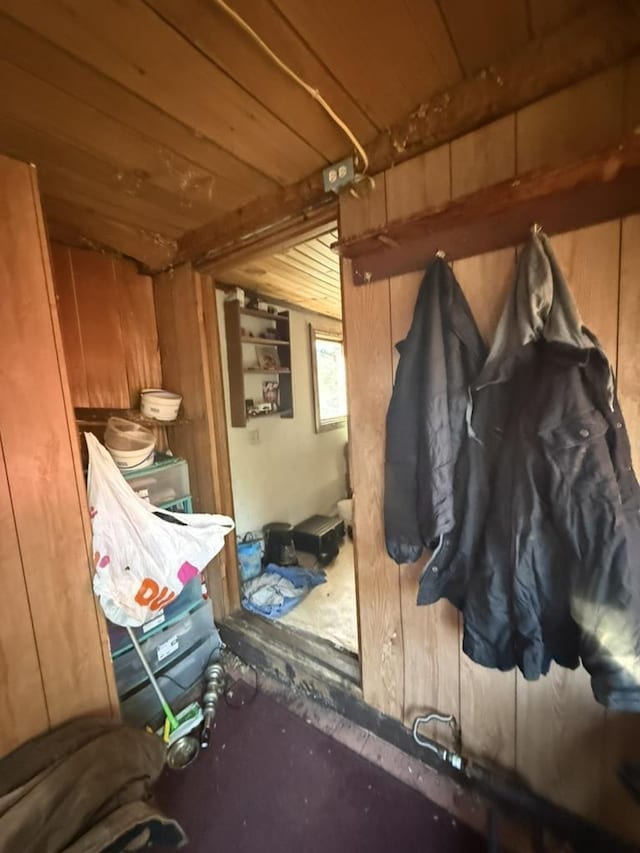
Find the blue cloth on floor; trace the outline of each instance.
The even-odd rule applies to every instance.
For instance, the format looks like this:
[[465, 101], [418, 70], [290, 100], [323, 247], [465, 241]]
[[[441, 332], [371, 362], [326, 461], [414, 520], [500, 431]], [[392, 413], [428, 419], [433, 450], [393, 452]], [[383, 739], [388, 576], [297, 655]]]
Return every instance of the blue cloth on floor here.
[[295, 566], [281, 566], [270, 563], [262, 574], [244, 584], [242, 594], [242, 603], [244, 608], [259, 615], [272, 619], [276, 619], [287, 614], [303, 600], [312, 588], [326, 582], [325, 570], [310, 570]]

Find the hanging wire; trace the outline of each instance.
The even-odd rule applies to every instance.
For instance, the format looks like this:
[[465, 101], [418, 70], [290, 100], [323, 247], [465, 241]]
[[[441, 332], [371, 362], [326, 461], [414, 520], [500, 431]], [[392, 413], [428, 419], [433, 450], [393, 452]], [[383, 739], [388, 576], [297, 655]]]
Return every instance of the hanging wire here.
[[344, 133], [355, 147], [362, 163], [361, 175], [356, 175], [356, 179], [362, 180], [369, 165], [369, 160], [364, 148], [350, 128], [335, 112], [322, 96], [319, 91], [308, 84], [301, 78], [287, 65], [274, 52], [242, 17], [223, 0], [214, 0], [214, 2], [230, 16], [240, 28], [244, 30], [272, 60], [279, 68], [316, 100], [334, 122]]

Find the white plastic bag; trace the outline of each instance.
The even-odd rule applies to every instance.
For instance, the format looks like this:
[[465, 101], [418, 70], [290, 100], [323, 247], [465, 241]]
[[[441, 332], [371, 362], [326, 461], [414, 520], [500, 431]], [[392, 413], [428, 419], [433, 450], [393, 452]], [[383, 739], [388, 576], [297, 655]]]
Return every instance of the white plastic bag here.
[[[123, 477], [108, 452], [91, 433], [85, 433], [89, 454], [88, 495], [92, 524], [95, 571], [93, 587], [107, 618], [118, 625], [140, 626], [156, 611], [162, 609], [181, 592], [184, 585], [203, 569], [224, 546], [224, 538], [234, 527], [233, 519], [221, 515], [176, 513], [154, 507], [135, 494]], [[159, 512], [181, 523], [175, 524], [161, 519], [153, 513]]]

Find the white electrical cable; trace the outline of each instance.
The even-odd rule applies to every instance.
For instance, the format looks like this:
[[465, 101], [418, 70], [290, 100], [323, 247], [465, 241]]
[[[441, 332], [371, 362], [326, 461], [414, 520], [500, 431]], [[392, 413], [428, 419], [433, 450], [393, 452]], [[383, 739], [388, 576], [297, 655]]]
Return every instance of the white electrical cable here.
[[334, 111], [321, 95], [319, 91], [308, 84], [278, 57], [275, 53], [240, 15], [223, 0], [213, 0], [221, 8], [252, 38], [280, 69], [292, 79], [317, 101], [329, 116], [345, 134], [355, 147], [362, 161], [362, 174], [368, 169], [369, 161], [365, 149], [348, 126]]

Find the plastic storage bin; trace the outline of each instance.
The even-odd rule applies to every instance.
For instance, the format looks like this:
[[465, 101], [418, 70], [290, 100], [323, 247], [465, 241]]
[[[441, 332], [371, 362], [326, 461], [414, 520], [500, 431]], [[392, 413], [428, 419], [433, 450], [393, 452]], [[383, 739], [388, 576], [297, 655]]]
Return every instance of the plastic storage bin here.
[[[214, 632], [188, 649], [168, 666], [164, 667], [156, 674], [161, 688], [168, 702], [176, 710], [185, 692], [201, 678], [208, 663], [219, 658], [220, 644], [218, 634]], [[155, 727], [161, 724], [163, 716], [157, 697], [148, 680], [146, 684], [121, 699], [121, 713], [123, 721], [133, 726], [142, 726], [149, 722]]]
[[[199, 575], [187, 583], [180, 595], [162, 610], [152, 615], [143, 626], [133, 629], [134, 634], [140, 642], [166, 629], [181, 619], [202, 602], [204, 597], [203, 582], [202, 577]], [[133, 647], [126, 628], [108, 622], [108, 632], [112, 657], [114, 659], [128, 649]]]
[[189, 497], [190, 493], [189, 475], [187, 462], [183, 459], [168, 456], [164, 454], [156, 454], [154, 464], [134, 471], [122, 472], [132, 489], [142, 497], [149, 500], [153, 505], [164, 508], [169, 508]]
[[[211, 605], [207, 600], [179, 621], [158, 632], [141, 643], [142, 652], [154, 674], [164, 669], [181, 656], [190, 648], [196, 645], [209, 636], [217, 633], [214, 625]], [[135, 649], [131, 648], [113, 659], [118, 694], [121, 698], [148, 681], [145, 670]]]

